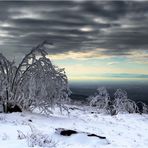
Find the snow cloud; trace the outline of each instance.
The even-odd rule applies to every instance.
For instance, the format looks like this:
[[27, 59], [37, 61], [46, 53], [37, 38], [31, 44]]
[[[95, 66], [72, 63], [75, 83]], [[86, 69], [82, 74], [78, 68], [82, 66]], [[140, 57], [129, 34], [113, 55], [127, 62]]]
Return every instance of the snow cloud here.
[[[49, 57], [56, 59], [70, 58], [77, 59], [88, 59], [121, 57], [125, 57], [132, 60], [127, 62], [148, 63], [148, 25], [148, 1], [99, 1], [74, 0], [70, 1], [16, 1], [0, 1], [0, 52], [3, 52], [7, 57], [11, 58], [15, 57], [17, 61], [34, 46], [46, 39], [54, 45], [49, 48]], [[113, 60], [115, 61], [109, 61], [109, 66], [114, 65], [120, 61]]]
[[114, 55], [122, 55], [129, 54], [129, 51], [133, 50], [147, 50], [148, 44], [148, 29], [147, 25], [148, 21], [148, 2], [144, 1], [109, 1], [105, 2], [89, 1], [46, 1], [42, 2], [28, 1], [15, 2], [11, 1], [0, 2], [0, 39], [2, 40], [1, 47], [4, 49], [8, 49], [10, 54], [12, 49], [22, 53], [26, 52], [26, 48], [27, 49], [33, 46], [46, 39], [54, 43], [54, 47], [50, 49], [50, 53], [58, 54], [59, 53], [63, 53], [71, 51], [75, 52], [80, 51], [86, 51], [95, 50], [95, 48], [105, 48], [108, 50], [103, 54]]

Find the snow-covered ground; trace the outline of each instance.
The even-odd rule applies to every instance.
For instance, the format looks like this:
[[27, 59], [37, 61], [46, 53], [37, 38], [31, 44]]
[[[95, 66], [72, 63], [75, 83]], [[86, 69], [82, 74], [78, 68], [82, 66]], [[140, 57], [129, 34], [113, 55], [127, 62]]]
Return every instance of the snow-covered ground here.
[[[50, 147], [61, 148], [148, 148], [148, 115], [142, 114], [144, 115], [134, 114], [121, 114], [114, 116], [109, 115], [92, 113], [89, 109], [83, 110], [79, 110], [75, 109], [70, 111], [70, 117], [65, 113], [62, 115], [58, 113], [58, 110], [55, 111], [54, 115], [48, 116], [42, 115], [35, 113], [18, 113], [4, 114], [0, 114], [0, 148], [16, 148], [37, 147], [41, 147], [39, 146], [50, 148]], [[63, 128], [76, 130], [82, 132], [82, 133], [71, 135], [73, 136], [62, 136], [55, 132], [55, 128]], [[96, 134], [101, 136], [105, 136], [108, 140], [102, 139], [95, 137], [89, 137], [83, 132], [87, 132]]]

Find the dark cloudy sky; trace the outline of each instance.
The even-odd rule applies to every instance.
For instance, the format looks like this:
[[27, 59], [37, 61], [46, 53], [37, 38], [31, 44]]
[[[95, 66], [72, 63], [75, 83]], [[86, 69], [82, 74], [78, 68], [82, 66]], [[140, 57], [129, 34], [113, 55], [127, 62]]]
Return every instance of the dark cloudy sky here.
[[12, 59], [15, 57], [16, 61], [19, 61], [23, 55], [27, 53], [31, 47], [36, 45], [44, 40], [47, 40], [53, 43], [49, 50], [49, 57], [53, 62], [61, 67], [65, 67], [69, 79], [76, 80], [114, 79], [148, 79], [148, 1], [87, 1], [83, 0], [67, 1], [54, 1], [16, 1], [4, 2], [0, 1], [0, 51], [8, 57]]

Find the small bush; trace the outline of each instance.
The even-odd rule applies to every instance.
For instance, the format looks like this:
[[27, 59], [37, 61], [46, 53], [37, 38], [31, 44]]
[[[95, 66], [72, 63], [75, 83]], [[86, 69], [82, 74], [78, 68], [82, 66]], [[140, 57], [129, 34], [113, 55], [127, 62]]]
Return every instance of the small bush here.
[[27, 143], [27, 144], [29, 147], [33, 147], [37, 146], [42, 147], [54, 148], [56, 144], [55, 143], [49, 135], [45, 134], [44, 134], [40, 131], [39, 131], [34, 127], [30, 125], [31, 131], [32, 132], [26, 135], [21, 131], [20, 130], [16, 131], [18, 132], [18, 139], [23, 140], [21, 139], [26, 139]]
[[37, 133], [30, 133], [32, 134], [28, 134], [26, 138], [27, 139], [27, 143], [29, 147], [33, 147], [38, 146], [43, 147], [47, 147], [51, 148], [55, 147], [55, 143], [47, 134]]

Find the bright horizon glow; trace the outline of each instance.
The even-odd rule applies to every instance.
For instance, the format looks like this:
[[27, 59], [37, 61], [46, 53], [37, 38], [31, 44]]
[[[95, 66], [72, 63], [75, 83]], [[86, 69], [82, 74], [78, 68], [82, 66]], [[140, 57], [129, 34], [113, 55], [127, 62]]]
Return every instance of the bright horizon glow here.
[[104, 50], [105, 49], [96, 49], [96, 50], [85, 52], [71, 52], [54, 55], [48, 55], [48, 56], [52, 61], [57, 66], [65, 68], [66, 73], [70, 81], [88, 81], [109, 80], [114, 81], [119, 80], [117, 81], [132, 80], [143, 80], [148, 80], [148, 75], [147, 62], [148, 62], [146, 58], [143, 57], [147, 55], [147, 54], [140, 51], [138, 52], [132, 51], [130, 55], [128, 56], [114, 56], [102, 55], [104, 54], [100, 52]]

